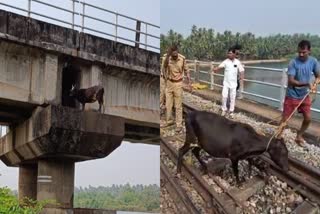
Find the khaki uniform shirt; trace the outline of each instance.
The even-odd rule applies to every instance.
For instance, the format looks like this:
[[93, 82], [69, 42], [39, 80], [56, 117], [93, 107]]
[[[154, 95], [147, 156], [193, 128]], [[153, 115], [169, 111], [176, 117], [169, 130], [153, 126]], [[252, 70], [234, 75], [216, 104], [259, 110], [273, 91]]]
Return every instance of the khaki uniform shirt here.
[[163, 77], [164, 78], [166, 74], [166, 72], [164, 66], [164, 62], [167, 55], [168, 54], [164, 54], [162, 58], [160, 59], [162, 59], [161, 64], [160, 74], [162, 78]]
[[[169, 80], [178, 81], [183, 79], [184, 72], [189, 73], [188, 67], [187, 66], [186, 61], [184, 56], [180, 54], [178, 54], [178, 58], [175, 60], [173, 60], [170, 56], [167, 71], [167, 77]], [[164, 65], [166, 54], [163, 57], [161, 73], [165, 72]]]

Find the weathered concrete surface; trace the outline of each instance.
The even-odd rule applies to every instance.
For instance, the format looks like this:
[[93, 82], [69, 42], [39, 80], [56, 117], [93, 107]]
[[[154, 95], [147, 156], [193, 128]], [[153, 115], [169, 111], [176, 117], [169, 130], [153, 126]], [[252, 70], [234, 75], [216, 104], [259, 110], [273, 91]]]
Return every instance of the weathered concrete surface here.
[[[110, 70], [108, 74], [103, 76], [103, 84], [106, 88], [105, 93], [106, 101], [106, 107], [105, 112], [108, 114], [116, 115], [124, 117], [128, 120], [134, 120], [144, 122], [148, 122], [154, 126], [159, 126], [159, 90], [160, 92], [159, 83], [159, 79], [153, 76], [149, 76], [144, 74], [134, 73], [130, 75], [126, 75], [125, 71], [121, 71], [114, 69]], [[113, 96], [116, 94], [117, 96]]]
[[[45, 103], [57, 104], [61, 102], [60, 90], [58, 78], [58, 57], [49, 53], [45, 53], [32, 48], [24, 47], [11, 43], [0, 41], [0, 99], [1, 106], [7, 106], [19, 109], [20, 106], [24, 106], [27, 109], [31, 109], [35, 107], [35, 105], [41, 105]], [[1, 113], [0, 116], [4, 116]]]
[[305, 201], [295, 209], [292, 213], [293, 214], [315, 214], [319, 213], [319, 207], [313, 204], [308, 201]]
[[0, 139], [0, 158], [7, 166], [16, 166], [22, 163], [31, 162], [40, 157], [70, 158], [76, 161], [80, 161], [104, 157], [108, 155], [120, 145], [124, 137], [124, 119], [119, 117], [102, 114], [96, 112], [82, 111], [71, 108], [59, 106], [49, 106], [44, 108], [38, 107], [29, 119], [11, 130], [8, 134]]
[[264, 180], [260, 177], [256, 176], [251, 179], [243, 184], [243, 188], [232, 188], [229, 190], [232, 195], [239, 201], [242, 203], [248, 200], [249, 198], [257, 193], [262, 189], [263, 189], [265, 185], [266, 185]]
[[39, 160], [38, 163], [37, 189], [37, 201], [50, 200], [55, 199], [56, 201], [52, 204], [47, 206], [53, 207], [66, 208], [72, 208], [73, 206], [74, 177], [75, 165], [73, 161], [62, 160], [51, 159]]
[[[128, 71], [117, 67], [105, 67], [97, 65], [88, 66], [83, 64], [82, 65], [76, 61], [74, 62], [69, 62], [79, 66], [78, 70], [81, 70], [80, 77], [80, 88], [87, 88], [94, 85], [103, 85], [105, 93], [104, 95], [105, 109], [104, 113], [124, 117], [128, 121], [135, 121], [143, 123], [148, 127], [159, 127], [159, 99], [160, 95], [159, 80], [158, 76], [149, 75], [142, 73], [132, 71]], [[86, 110], [98, 110], [99, 106], [97, 102], [90, 104], [86, 104]]]
[[19, 200], [21, 200], [26, 197], [27, 197], [30, 199], [36, 200], [37, 198], [37, 180], [38, 168], [37, 164], [27, 164], [23, 165], [20, 165], [19, 170], [19, 185], [18, 190], [19, 188], [19, 195], [18, 193]]
[[160, 134], [159, 125], [154, 126], [150, 126], [150, 122], [149, 124], [140, 124], [135, 121], [131, 122], [126, 120], [125, 125], [125, 138], [123, 139], [134, 143], [145, 143], [149, 144], [158, 145], [160, 144]]
[[[68, 99], [72, 99], [68, 95], [69, 88], [63, 89], [63, 83], [64, 73], [73, 73], [74, 77], [74, 81], [78, 83], [78, 88], [86, 88], [96, 85], [102, 85], [105, 90], [104, 98], [105, 102], [105, 109], [104, 113], [123, 117], [127, 120], [141, 122], [147, 127], [159, 127], [159, 77], [133, 71], [128, 71], [118, 67], [109, 67], [98, 64], [90, 64], [85, 61], [60, 57], [37, 49], [6, 42], [0, 42], [0, 63], [4, 64], [0, 68], [0, 121], [4, 124], [9, 124], [18, 123], [28, 118], [37, 105], [60, 104], [64, 105], [63, 98]], [[98, 102], [86, 105], [86, 110], [98, 110], [99, 107]], [[67, 69], [63, 69], [66, 63], [73, 68]], [[67, 86], [71, 87], [71, 83]]]
[[0, 98], [0, 124], [3, 125], [7, 125], [20, 122], [30, 117], [33, 109], [37, 106], [29, 103], [28, 103]]
[[[72, 84], [76, 84], [80, 88], [86, 88], [95, 85], [102, 85], [105, 90], [105, 114], [119, 116], [125, 118], [127, 127], [138, 126], [130, 128], [130, 133], [126, 133], [126, 139], [133, 142], [142, 141], [146, 143], [159, 144], [159, 140], [155, 140], [159, 132], [159, 54], [94, 36], [80, 33], [74, 30], [39, 21], [8, 12], [0, 10], [0, 124], [7, 125], [16, 125], [29, 118], [36, 106], [56, 105], [71, 106], [79, 109], [80, 105], [71, 100], [68, 94]], [[86, 105], [86, 110], [98, 110], [98, 102]], [[131, 130], [139, 130], [140, 133], [131, 133]]]
[[14, 43], [4, 42], [0, 40], [0, 119], [2, 123], [16, 123], [27, 118], [31, 113], [34, 108], [38, 105], [42, 105], [48, 103], [55, 105], [61, 103], [61, 76], [58, 67], [58, 56], [28, 47], [23, 47]]
[[160, 76], [159, 65], [160, 58], [158, 53], [148, 51], [95, 36], [78, 32], [74, 30], [58, 26], [19, 15], [2, 10], [0, 10], [0, 38], [52, 51], [85, 59], [91, 61], [96, 61], [123, 68]]

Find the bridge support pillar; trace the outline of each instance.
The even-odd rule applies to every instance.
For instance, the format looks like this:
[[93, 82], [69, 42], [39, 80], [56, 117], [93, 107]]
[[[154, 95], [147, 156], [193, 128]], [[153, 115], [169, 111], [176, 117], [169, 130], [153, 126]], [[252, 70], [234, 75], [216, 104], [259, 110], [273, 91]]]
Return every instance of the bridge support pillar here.
[[20, 165], [19, 168], [19, 191], [18, 195], [20, 201], [21, 200], [25, 197], [35, 200], [37, 199], [37, 165], [35, 164], [30, 164], [26, 165]]
[[57, 160], [39, 160], [38, 163], [37, 191], [37, 200], [53, 200], [57, 203], [52, 205], [50, 202], [50, 207], [69, 208], [73, 208], [73, 202], [74, 180], [74, 167], [75, 165], [73, 161]]
[[[19, 199], [26, 197], [39, 200], [51, 200], [54, 202], [47, 205], [46, 208], [59, 209], [69, 209], [73, 207], [74, 176], [75, 166], [75, 162], [83, 161], [106, 157], [120, 146], [125, 134], [125, 119], [120, 117], [103, 114], [91, 111], [82, 111], [67, 107], [51, 105], [46, 107], [39, 107], [35, 109], [29, 119], [11, 128], [10, 132], [1, 138], [0, 143], [0, 160], [9, 166], [19, 166]], [[46, 210], [45, 214], [50, 214]]]

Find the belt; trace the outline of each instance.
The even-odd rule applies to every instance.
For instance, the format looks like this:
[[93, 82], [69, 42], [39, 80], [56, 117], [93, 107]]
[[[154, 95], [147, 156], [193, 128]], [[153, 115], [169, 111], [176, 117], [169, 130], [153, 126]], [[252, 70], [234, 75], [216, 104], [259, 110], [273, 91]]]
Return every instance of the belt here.
[[168, 78], [169, 81], [174, 82], [179, 82], [183, 81], [183, 78], [177, 80], [169, 79]]

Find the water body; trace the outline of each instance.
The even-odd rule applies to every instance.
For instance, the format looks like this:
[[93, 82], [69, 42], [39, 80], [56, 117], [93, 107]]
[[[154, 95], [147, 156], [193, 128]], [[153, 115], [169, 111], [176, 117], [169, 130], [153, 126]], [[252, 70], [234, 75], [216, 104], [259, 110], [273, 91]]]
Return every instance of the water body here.
[[[270, 71], [259, 69], [254, 69], [245, 67], [245, 79], [251, 80], [255, 80], [272, 83], [281, 85], [282, 71]], [[244, 82], [244, 91], [261, 95], [274, 98], [275, 99], [280, 99], [280, 88], [271, 86], [263, 85], [255, 83], [249, 82]], [[266, 63], [252, 64], [249, 66], [258, 67], [278, 68], [280, 69], [287, 68], [289, 62], [283, 62], [281, 63]], [[279, 102], [264, 99], [253, 96], [248, 95], [244, 95], [244, 97], [257, 102], [269, 105], [276, 108], [279, 108]], [[313, 108], [320, 109], [320, 96], [317, 95], [312, 105]], [[201, 74], [199, 79], [205, 79], [210, 82], [210, 75], [206, 74]], [[215, 83], [222, 85], [223, 77], [219, 77], [215, 76]], [[320, 120], [320, 113], [312, 112], [312, 117], [316, 120]], [[204, 71], [209, 69], [201, 66], [200, 70]], [[318, 87], [318, 91], [320, 91], [320, 87]], [[221, 71], [220, 74], [224, 74]]]

